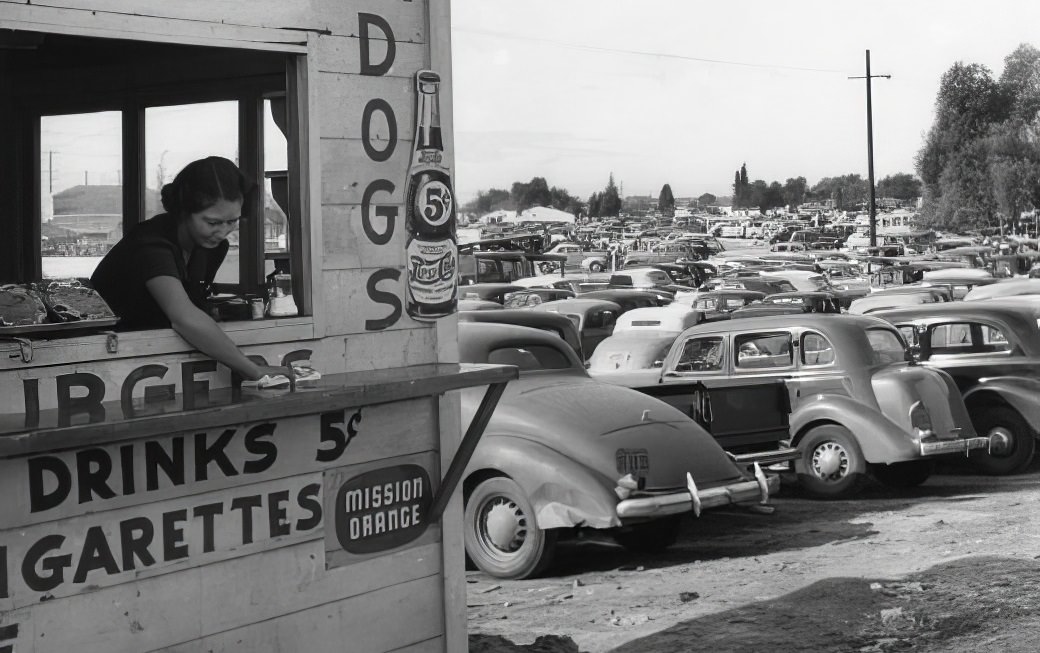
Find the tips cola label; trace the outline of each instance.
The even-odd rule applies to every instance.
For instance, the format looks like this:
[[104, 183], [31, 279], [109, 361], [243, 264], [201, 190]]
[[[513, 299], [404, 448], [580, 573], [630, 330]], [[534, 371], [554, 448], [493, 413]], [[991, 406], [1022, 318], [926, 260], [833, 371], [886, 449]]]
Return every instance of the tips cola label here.
[[439, 116], [439, 74], [424, 69], [416, 74], [417, 109], [413, 157], [409, 170], [406, 210], [406, 225], [409, 236], [407, 254], [408, 274], [406, 312], [414, 319], [428, 321], [449, 315], [457, 311], [458, 266], [457, 261], [456, 212], [450, 171], [445, 161]]

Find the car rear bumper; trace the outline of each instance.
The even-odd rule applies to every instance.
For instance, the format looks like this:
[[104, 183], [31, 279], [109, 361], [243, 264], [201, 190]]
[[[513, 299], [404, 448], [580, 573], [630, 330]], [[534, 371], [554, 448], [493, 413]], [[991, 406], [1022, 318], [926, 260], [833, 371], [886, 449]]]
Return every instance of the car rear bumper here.
[[923, 441], [919, 443], [921, 456], [939, 455], [953, 453], [967, 453], [972, 450], [979, 449], [988, 449], [989, 445], [989, 439], [984, 437], [969, 438], [933, 441], [929, 442]]
[[619, 502], [617, 506], [617, 514], [620, 519], [653, 518], [692, 512], [699, 516], [701, 510], [739, 503], [757, 501], [762, 504], [767, 504], [769, 496], [776, 493], [780, 486], [779, 476], [766, 477], [759, 468], [756, 472], [757, 479], [723, 486], [700, 490], [692, 483], [692, 477], [688, 476], [688, 490], [681, 492], [626, 499]]
[[780, 449], [742, 454], [731, 454], [731, 458], [739, 465], [750, 465], [756, 463], [766, 467], [772, 465], [791, 461], [800, 458], [800, 451], [796, 448], [786, 447]]

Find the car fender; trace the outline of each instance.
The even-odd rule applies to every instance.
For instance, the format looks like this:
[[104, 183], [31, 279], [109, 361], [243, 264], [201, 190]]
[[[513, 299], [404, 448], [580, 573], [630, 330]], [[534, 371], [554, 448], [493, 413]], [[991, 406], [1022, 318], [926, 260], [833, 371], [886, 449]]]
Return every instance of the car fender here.
[[994, 393], [998, 395], [1024, 418], [1036, 435], [1040, 430], [1040, 404], [1037, 400], [1040, 395], [1040, 380], [1029, 378], [1005, 376], [1001, 377], [989, 377], [982, 379], [975, 385], [964, 392], [963, 397], [965, 404], [971, 403], [973, 398], [980, 398], [983, 393]]
[[865, 460], [870, 463], [893, 463], [919, 458], [919, 450], [908, 434], [879, 411], [849, 397], [838, 395], [825, 395], [801, 404], [791, 416], [792, 445], [798, 447], [805, 434], [812, 426], [822, 423], [835, 423], [847, 429], [856, 440]]
[[534, 510], [537, 527], [544, 529], [568, 527], [610, 528], [622, 525], [615, 510], [619, 499], [613, 492], [613, 481], [597, 474], [584, 465], [540, 443], [521, 437], [485, 434], [467, 467], [466, 477], [488, 471], [499, 472], [512, 478], [524, 491]]

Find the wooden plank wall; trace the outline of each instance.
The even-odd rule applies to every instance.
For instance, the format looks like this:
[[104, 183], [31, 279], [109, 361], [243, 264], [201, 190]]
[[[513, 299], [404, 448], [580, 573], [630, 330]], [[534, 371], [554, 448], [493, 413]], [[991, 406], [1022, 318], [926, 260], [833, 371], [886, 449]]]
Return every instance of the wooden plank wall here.
[[[316, 453], [335, 450], [321, 435], [318, 415], [236, 427], [234, 436], [219, 449], [221, 455], [198, 458], [226, 432], [173, 434], [131, 443], [133, 447], [178, 451], [175, 441], [182, 440], [184, 454], [172, 456], [185, 484], [173, 484], [163, 470], [150, 488], [143, 455], [136, 451], [130, 468], [121, 468], [119, 452], [127, 443], [0, 460], [0, 492], [11, 498], [0, 513], [0, 626], [18, 624], [16, 650], [37, 652], [151, 650], [198, 651], [339, 651], [347, 640], [351, 651], [434, 650], [444, 637], [443, 568], [439, 527], [433, 524], [420, 539], [380, 556], [363, 555], [359, 563], [331, 569], [326, 563], [325, 532], [336, 520], [322, 491], [323, 472], [333, 471], [346, 478], [374, 467], [433, 459], [438, 449], [434, 400], [422, 399], [362, 408], [356, 429], [346, 446], [316, 463]], [[104, 484], [112, 494], [84, 480], [104, 468]], [[74, 478], [63, 494], [56, 469], [66, 469]], [[37, 468], [36, 500], [24, 495]], [[247, 434], [258, 426], [267, 434], [251, 443]], [[437, 463], [424, 465], [435, 480], [440, 475]], [[127, 543], [142, 536], [146, 542], [136, 549]], [[57, 494], [57, 502], [40, 503], [43, 496]], [[355, 409], [347, 409], [340, 419], [344, 425]]]

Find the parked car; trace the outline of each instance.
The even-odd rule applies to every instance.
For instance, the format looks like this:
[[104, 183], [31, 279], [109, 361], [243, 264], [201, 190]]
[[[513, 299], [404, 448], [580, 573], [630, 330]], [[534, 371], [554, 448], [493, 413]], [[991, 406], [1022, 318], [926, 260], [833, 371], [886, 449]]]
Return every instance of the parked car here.
[[606, 287], [609, 279], [609, 273], [600, 273], [594, 274], [584, 273], [559, 275], [555, 274], [527, 277], [515, 280], [511, 284], [528, 288], [553, 288], [572, 291], [576, 293], [587, 292], [600, 287]]
[[[679, 411], [645, 394], [591, 380], [578, 357], [557, 336], [514, 325], [459, 323], [459, 356], [464, 363], [517, 365], [521, 377], [507, 386], [465, 471], [463, 484], [465, 508], [464, 541], [468, 558], [485, 573], [502, 578], [526, 578], [537, 574], [549, 566], [558, 539], [582, 529], [608, 530], [623, 545], [634, 550], [661, 550], [676, 540], [682, 515], [733, 503], [766, 500], [778, 487], [778, 479], [740, 469], [705, 430]], [[462, 390], [462, 422], [471, 420], [484, 394], [480, 388]]]
[[[729, 384], [784, 384], [791, 409], [790, 421], [791, 443], [800, 453], [793, 466], [805, 490], [819, 497], [853, 496], [868, 471], [884, 483], [915, 486], [928, 478], [935, 455], [985, 448], [989, 440], [976, 436], [959, 390], [948, 373], [905, 362], [908, 353], [898, 331], [886, 321], [866, 316], [800, 314], [705, 323], [687, 329], [674, 341], [654, 383], [638, 387], [657, 394], [678, 407], [695, 405], [701, 387], [711, 392], [712, 414], [723, 414], [722, 403], [731, 400], [724, 390]], [[764, 398], [757, 403], [740, 402], [730, 410], [739, 418], [754, 419], [757, 411], [747, 411], [747, 405], [766, 406]]]
[[507, 308], [520, 308], [534, 306], [549, 301], [572, 298], [576, 296], [575, 292], [568, 289], [546, 288], [529, 288], [505, 294], [503, 304]]
[[950, 294], [949, 290], [943, 287], [905, 286], [882, 291], [878, 291], [852, 301], [847, 312], [853, 314], [870, 314], [880, 311], [902, 307], [945, 302]]
[[943, 370], [954, 379], [971, 414], [975, 430], [990, 441], [988, 450], [974, 452], [971, 461], [978, 470], [991, 474], [1012, 474], [1024, 471], [1033, 458], [1040, 427], [1040, 332], [1037, 328], [1040, 306], [1010, 298], [970, 302], [939, 303], [879, 312], [873, 314], [894, 324], [912, 346], [922, 366]]
[[459, 322], [489, 322], [535, 328], [554, 334], [571, 346], [581, 360], [586, 360], [583, 352], [580, 334], [576, 322], [565, 315], [553, 312], [516, 309], [505, 309], [489, 311], [459, 311]]
[[768, 295], [761, 302], [765, 305], [778, 305], [795, 307], [806, 313], [841, 313], [841, 307], [838, 299], [832, 292], [818, 291], [794, 291], [796, 292], [779, 293]]
[[538, 265], [540, 271], [544, 274], [550, 274], [559, 270], [561, 264], [565, 264], [567, 268], [574, 269], [580, 268], [582, 262], [586, 257], [584, 250], [578, 243], [563, 241], [554, 244], [543, 253], [548, 254], [565, 256], [565, 261], [542, 260]]
[[642, 290], [662, 290], [675, 284], [668, 272], [650, 267], [631, 268], [627, 267], [623, 270], [610, 274], [609, 285], [615, 287], [632, 288]]
[[752, 275], [745, 277], [717, 277], [708, 280], [704, 288], [711, 291], [720, 290], [744, 290], [760, 292], [765, 295], [783, 292], [796, 291], [797, 287], [785, 279], [769, 275]]
[[973, 288], [964, 296], [964, 300], [969, 301], [1002, 297], [1029, 295], [1040, 295], [1040, 279], [1030, 278], [1017, 278]]
[[950, 287], [953, 292], [954, 299], [963, 299], [973, 288], [997, 283], [999, 280], [993, 276], [988, 270], [971, 268], [953, 268], [951, 269], [932, 270], [924, 272], [922, 285], [945, 285]]
[[848, 308], [854, 300], [867, 295], [870, 291], [869, 286], [865, 285], [850, 286], [846, 285], [835, 285], [830, 282], [826, 275], [811, 271], [804, 270], [784, 269], [771, 272], [771, 275], [785, 279], [794, 286], [797, 291], [819, 291], [832, 293], [838, 300], [841, 308]]
[[676, 295], [675, 303], [684, 304], [704, 313], [705, 319], [716, 319], [727, 316], [733, 311], [762, 300], [766, 295], [761, 292], [735, 289], [731, 290], [720, 290], [707, 292], [687, 293], [680, 293]]
[[506, 283], [474, 283], [476, 284], [461, 285], [459, 288], [459, 295], [460, 299], [477, 299], [495, 302], [499, 304], [504, 304], [506, 294], [527, 290], [523, 286]]
[[587, 359], [599, 344], [612, 333], [618, 317], [625, 311], [615, 302], [583, 296], [577, 298], [545, 302], [532, 308], [531, 310], [557, 313], [565, 316], [575, 322], [581, 338], [583, 355]]
[[463, 298], [458, 301], [458, 309], [460, 312], [487, 311], [498, 311], [504, 309], [503, 305], [493, 301], [478, 299], [469, 299]]
[[632, 289], [612, 288], [606, 288], [580, 294], [581, 298], [604, 300], [614, 302], [621, 306], [623, 312], [635, 308], [657, 306], [664, 306], [672, 302], [673, 295], [669, 292]]

